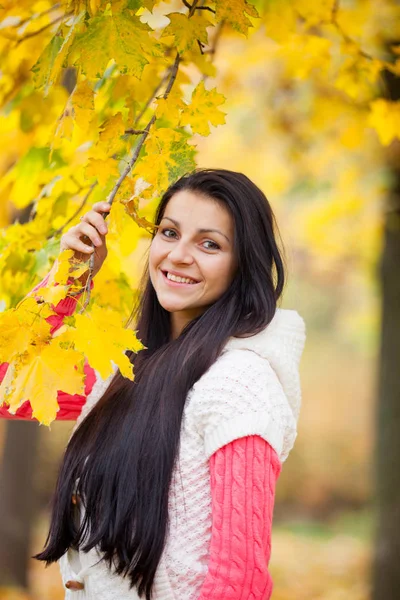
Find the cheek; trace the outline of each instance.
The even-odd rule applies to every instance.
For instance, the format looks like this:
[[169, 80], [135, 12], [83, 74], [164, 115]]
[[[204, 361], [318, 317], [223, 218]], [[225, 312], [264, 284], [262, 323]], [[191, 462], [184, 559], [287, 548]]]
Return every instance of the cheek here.
[[217, 288], [225, 288], [231, 280], [232, 276], [231, 271], [233, 270], [229, 261], [224, 260], [218, 263], [215, 263], [207, 268], [205, 274], [207, 280], [212, 283]]
[[159, 265], [158, 264], [162, 258], [162, 246], [157, 238], [154, 238], [154, 239], [150, 247], [149, 256], [149, 261], [151, 266], [155, 268]]

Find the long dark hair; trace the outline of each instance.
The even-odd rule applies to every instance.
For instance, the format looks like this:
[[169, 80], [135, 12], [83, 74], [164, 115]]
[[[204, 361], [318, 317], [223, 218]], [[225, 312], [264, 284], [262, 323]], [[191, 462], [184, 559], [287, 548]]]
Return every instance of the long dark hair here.
[[[234, 221], [234, 252], [239, 266], [230, 287], [202, 314], [186, 325], [177, 339], [171, 340], [170, 313], [161, 306], [150, 279], [147, 263], [141, 282], [139, 299], [130, 319], [134, 319], [137, 336], [147, 348], [137, 353], [126, 351], [134, 367], [135, 378], [133, 382], [116, 372], [108, 388], [71, 437], [63, 458], [54, 495], [51, 522], [44, 550], [34, 557], [49, 564], [59, 559], [70, 547], [87, 551], [97, 546], [110, 568], [114, 568], [116, 573], [130, 578], [132, 587], [136, 584], [139, 596], [150, 600], [154, 578], [164, 547], [168, 530], [168, 497], [170, 484], [179, 448], [182, 413], [189, 390], [217, 359], [230, 336], [248, 337], [264, 329], [272, 320], [285, 283], [285, 267], [275, 237], [278, 230], [271, 206], [262, 191], [246, 175], [223, 169], [198, 169], [182, 177], [162, 195], [153, 224], [159, 225], [169, 200], [177, 191], [188, 190], [217, 201], [230, 212]], [[78, 477], [76, 492], [84, 499], [84, 517], [81, 525], [76, 523], [76, 507], [71, 500]]]

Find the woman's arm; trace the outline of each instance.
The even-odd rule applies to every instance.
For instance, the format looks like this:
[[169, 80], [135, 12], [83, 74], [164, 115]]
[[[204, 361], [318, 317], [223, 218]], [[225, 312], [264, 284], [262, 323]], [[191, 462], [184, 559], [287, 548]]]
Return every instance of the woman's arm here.
[[[86, 375], [85, 384], [85, 394], [81, 395], [77, 394], [71, 395], [58, 390], [58, 403], [60, 408], [56, 416], [56, 420], [76, 420], [80, 413], [88, 395], [91, 391], [96, 379], [94, 370], [85, 361], [84, 370]], [[56, 314], [50, 316], [45, 320], [52, 326], [50, 332], [52, 336], [62, 325], [66, 316], [71, 316], [75, 311], [78, 302], [82, 294], [72, 297], [68, 297], [60, 301], [57, 305], [52, 307]], [[32, 420], [32, 410], [29, 402], [26, 400], [16, 412], [16, 414], [11, 414], [5, 406], [0, 406], [0, 418]], [[32, 295], [41, 288], [46, 286], [55, 266], [51, 270], [46, 276], [28, 295]], [[8, 363], [2, 363], [0, 366], [0, 383], [2, 382], [8, 368]], [[93, 287], [93, 278], [91, 281], [91, 290]]]
[[198, 600], [270, 600], [273, 584], [268, 568], [271, 551], [271, 534], [276, 482], [281, 471], [281, 464], [275, 450], [260, 435], [250, 435], [233, 441], [216, 451], [210, 458], [210, 468], [212, 503], [212, 527], [209, 568]]

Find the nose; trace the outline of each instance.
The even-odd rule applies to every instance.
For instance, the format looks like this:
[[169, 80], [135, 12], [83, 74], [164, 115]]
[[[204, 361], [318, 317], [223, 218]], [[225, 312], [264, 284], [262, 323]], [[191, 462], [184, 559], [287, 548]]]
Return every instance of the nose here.
[[181, 239], [176, 243], [169, 253], [168, 258], [172, 263], [183, 264], [191, 264], [193, 261], [193, 257], [187, 245], [183, 239]]

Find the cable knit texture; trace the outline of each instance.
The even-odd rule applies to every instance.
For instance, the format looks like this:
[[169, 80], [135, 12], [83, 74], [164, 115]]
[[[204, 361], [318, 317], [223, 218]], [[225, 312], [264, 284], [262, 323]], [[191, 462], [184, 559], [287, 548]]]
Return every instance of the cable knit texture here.
[[271, 534], [276, 482], [281, 471], [281, 466], [277, 454], [268, 442], [258, 436], [249, 436], [235, 440], [214, 453], [210, 460], [210, 474], [212, 505], [212, 527], [209, 564], [207, 574], [200, 592], [199, 600], [268, 600], [272, 595], [273, 584], [268, 568], [271, 552]]
[[[251, 435], [258, 435], [271, 445], [282, 464], [286, 459], [295, 441], [298, 410], [300, 403], [300, 391], [298, 367], [305, 340], [305, 324], [297, 312], [278, 309], [271, 324], [258, 334], [246, 339], [231, 338], [218, 359], [189, 391], [182, 418], [181, 441], [176, 468], [173, 473], [169, 497], [170, 530], [155, 579], [154, 600], [198, 600], [207, 575], [210, 562], [210, 551], [212, 524], [212, 501], [210, 479], [210, 458], [218, 450], [233, 441]], [[129, 590], [127, 581], [111, 574], [96, 551], [86, 553], [70, 551], [60, 559], [60, 564], [63, 580], [82, 578], [86, 588], [79, 592], [67, 592], [66, 599], [95, 598], [99, 600], [137, 600], [136, 590]], [[77, 426], [109, 385], [113, 376], [102, 382], [96, 371], [97, 380], [78, 420]], [[280, 377], [272, 366], [279, 360]]]
[[[220, 598], [220, 593], [233, 594], [231, 582], [240, 576], [244, 586], [255, 577], [255, 585], [263, 589], [268, 599], [268, 577], [265, 571], [269, 555], [267, 536], [269, 513], [264, 517], [263, 542], [254, 542], [261, 528], [253, 521], [248, 523], [248, 515], [257, 512], [255, 497], [263, 493], [258, 489], [261, 484], [254, 484], [251, 468], [245, 470], [246, 493], [242, 502], [248, 503], [242, 511], [247, 519], [238, 523], [239, 511], [230, 512], [229, 503], [221, 505], [223, 520], [218, 521], [218, 500], [211, 497], [210, 460], [215, 455], [216, 466], [214, 480], [217, 484], [220, 469], [219, 460], [226, 460], [226, 456], [216, 452], [226, 446], [226, 453], [233, 452], [227, 445], [248, 436], [259, 436], [272, 447], [281, 465], [285, 461], [294, 444], [297, 433], [297, 422], [301, 401], [299, 365], [306, 337], [304, 320], [296, 311], [278, 308], [270, 324], [259, 333], [248, 338], [230, 338], [216, 361], [188, 392], [182, 420], [180, 447], [169, 493], [170, 528], [163, 554], [156, 573], [153, 600], [198, 600], [201, 594], [208, 594], [203, 598]], [[86, 553], [69, 550], [59, 561], [63, 583], [73, 579], [84, 584], [84, 589], [76, 591], [66, 590], [66, 600], [138, 600], [137, 591], [129, 588], [127, 580], [111, 572], [101, 559], [96, 549]], [[96, 380], [77, 420], [76, 427], [101, 397], [113, 378], [113, 374], [104, 382], [96, 370]], [[237, 541], [233, 540], [231, 549], [227, 550], [225, 532], [231, 525], [232, 531], [245, 532], [246, 556], [253, 558], [254, 567], [250, 558], [244, 567], [243, 556], [236, 555]], [[211, 548], [215, 559], [219, 559], [211, 534], [219, 530], [222, 537], [214, 543], [221, 546], [221, 561], [211, 560]], [[231, 483], [223, 484], [223, 493], [240, 489], [239, 478], [235, 476]], [[273, 461], [274, 455], [265, 458], [263, 481], [268, 477], [268, 460]], [[264, 511], [272, 510], [271, 496], [266, 496]], [[240, 462], [233, 458], [232, 473], [236, 474]], [[225, 590], [220, 578], [229, 576], [230, 582]], [[240, 596], [227, 595], [226, 599], [245, 598], [244, 591]], [[213, 528], [213, 509], [217, 520]], [[225, 524], [225, 515], [230, 515], [229, 522]], [[213, 585], [218, 592], [208, 592]], [[222, 496], [217, 485], [217, 497]]]

